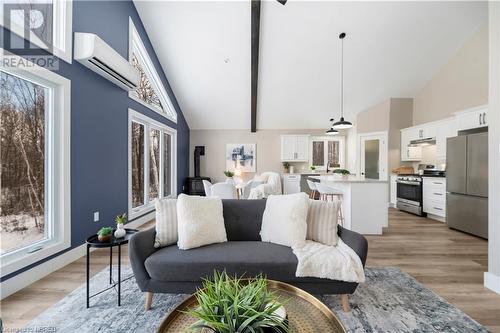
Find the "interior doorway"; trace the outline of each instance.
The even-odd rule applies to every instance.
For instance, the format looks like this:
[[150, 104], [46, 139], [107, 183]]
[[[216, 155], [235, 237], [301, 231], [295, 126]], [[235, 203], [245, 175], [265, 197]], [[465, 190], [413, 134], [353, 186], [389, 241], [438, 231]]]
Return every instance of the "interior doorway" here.
[[370, 179], [387, 180], [388, 178], [388, 148], [387, 144], [388, 140], [388, 132], [374, 132], [372, 133], [364, 133], [358, 134], [358, 159], [360, 175]]

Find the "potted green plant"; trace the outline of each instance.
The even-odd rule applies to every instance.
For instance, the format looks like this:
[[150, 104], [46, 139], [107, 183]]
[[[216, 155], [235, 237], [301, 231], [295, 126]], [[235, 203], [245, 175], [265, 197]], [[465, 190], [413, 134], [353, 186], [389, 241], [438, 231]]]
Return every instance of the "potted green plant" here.
[[342, 175], [340, 176], [344, 179], [347, 179], [350, 173], [350, 171], [346, 169], [342, 169], [338, 168], [340, 169], [336, 169], [332, 172], [335, 174]]
[[233, 184], [234, 184], [234, 179], [233, 181], [234, 174], [235, 173], [229, 170], [225, 170], [227, 171], [224, 171], [224, 175], [226, 176], [226, 183]]
[[199, 306], [190, 310], [187, 313], [198, 320], [190, 328], [191, 332], [205, 332], [228, 333], [253, 333], [260, 332], [291, 333], [283, 304], [279, 302], [276, 295], [267, 289], [267, 280], [261, 276], [251, 279], [231, 278], [225, 272], [221, 273], [216, 272], [212, 280], [204, 280], [203, 287], [195, 293]]
[[315, 173], [316, 167], [312, 165], [310, 166], [310, 170], [314, 173]]
[[113, 230], [111, 227], [102, 227], [97, 233], [99, 242], [109, 242], [111, 239], [111, 237]]
[[285, 173], [289, 173], [290, 165], [290, 163], [288, 162], [284, 162], [282, 163], [284, 170]]
[[117, 238], [122, 238], [126, 235], [126, 231], [124, 227], [124, 224], [127, 220], [127, 215], [126, 213], [122, 213], [122, 214], [116, 216], [115, 219], [116, 225], [117, 227], [114, 233], [114, 236]]

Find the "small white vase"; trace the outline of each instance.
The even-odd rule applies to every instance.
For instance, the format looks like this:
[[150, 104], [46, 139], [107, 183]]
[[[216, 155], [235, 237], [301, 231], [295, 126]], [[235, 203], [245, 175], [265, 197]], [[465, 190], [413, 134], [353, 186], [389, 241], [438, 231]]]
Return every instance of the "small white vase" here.
[[115, 238], [122, 238], [126, 235], [126, 231], [123, 224], [122, 223], [118, 223], [120, 224], [117, 224], [117, 228], [115, 232], [114, 233]]
[[231, 177], [227, 177], [226, 180], [226, 184], [236, 185], [235, 184], [235, 182], [233, 178]]

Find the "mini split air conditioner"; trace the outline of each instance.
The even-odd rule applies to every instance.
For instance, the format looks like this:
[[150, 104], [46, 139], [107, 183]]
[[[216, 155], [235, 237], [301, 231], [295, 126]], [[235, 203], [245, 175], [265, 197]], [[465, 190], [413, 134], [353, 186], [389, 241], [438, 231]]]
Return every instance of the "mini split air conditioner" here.
[[74, 43], [74, 59], [81, 63], [88, 68], [109, 80], [120, 87], [128, 91], [137, 89], [140, 81], [140, 73], [125, 59], [110, 46], [95, 34], [76, 32]]

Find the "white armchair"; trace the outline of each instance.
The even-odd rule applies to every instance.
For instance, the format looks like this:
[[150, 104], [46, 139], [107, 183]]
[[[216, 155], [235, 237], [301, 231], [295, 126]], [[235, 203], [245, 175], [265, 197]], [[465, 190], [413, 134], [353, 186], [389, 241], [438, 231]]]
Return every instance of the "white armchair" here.
[[263, 172], [260, 176], [256, 176], [254, 179], [261, 181], [264, 183], [252, 189], [249, 196], [249, 199], [257, 199], [266, 198], [270, 195], [277, 195], [282, 194], [281, 179], [280, 173], [272, 172]]

